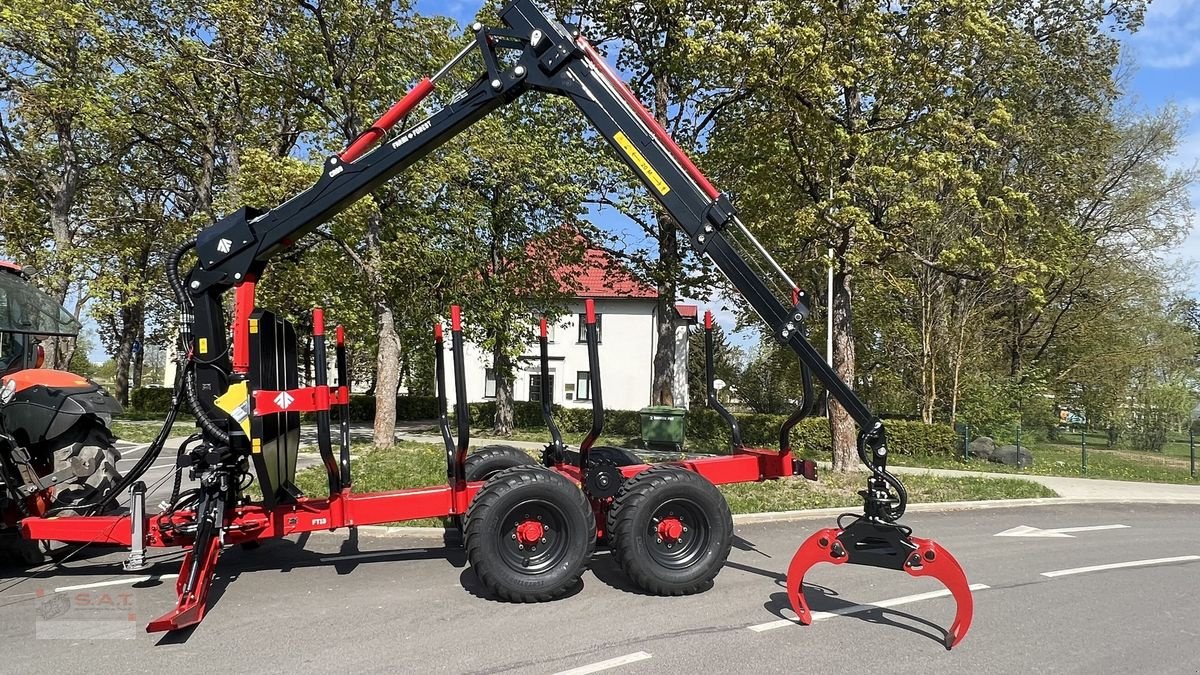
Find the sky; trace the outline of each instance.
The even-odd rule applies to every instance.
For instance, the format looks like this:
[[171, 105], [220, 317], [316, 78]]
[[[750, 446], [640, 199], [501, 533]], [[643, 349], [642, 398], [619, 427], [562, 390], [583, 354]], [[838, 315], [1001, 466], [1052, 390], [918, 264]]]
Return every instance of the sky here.
[[[1137, 109], [1154, 109], [1170, 104], [1177, 105], [1189, 114], [1190, 121], [1174, 162], [1176, 168], [1188, 170], [1196, 168], [1200, 161], [1200, 0], [1154, 0], [1147, 11], [1145, 26], [1139, 32], [1125, 39], [1125, 54], [1133, 68], [1126, 94], [1128, 101]], [[1177, 259], [1187, 262], [1200, 260], [1200, 230], [1194, 222], [1190, 235], [1176, 252]], [[1194, 265], [1190, 276], [1192, 296], [1200, 294], [1200, 271]], [[1200, 213], [1200, 183], [1192, 188], [1192, 205]]]
[[[1173, 165], [1180, 169], [1193, 169], [1200, 163], [1200, 0], [1154, 0], [1149, 6], [1143, 28], [1137, 34], [1123, 37], [1126, 62], [1129, 68], [1125, 90], [1126, 101], [1133, 110], [1149, 111], [1172, 103], [1188, 112], [1190, 120]], [[417, 0], [416, 7], [422, 14], [439, 14], [453, 17], [463, 26], [472, 19], [483, 0]], [[606, 229], [622, 234], [627, 244], [636, 245], [644, 238], [639, 228], [610, 209], [590, 213], [590, 219]], [[1200, 228], [1193, 226], [1190, 234], [1173, 255], [1182, 263], [1200, 260]], [[732, 307], [715, 298], [708, 304], [727, 331], [735, 328]], [[1192, 295], [1200, 295], [1200, 266], [1193, 265], [1189, 276]], [[735, 343], [745, 346], [754, 339], [753, 331], [744, 331], [733, 336]], [[97, 341], [90, 358], [98, 363], [108, 359]], [[1200, 182], [1192, 190], [1192, 203], [1200, 213]]]

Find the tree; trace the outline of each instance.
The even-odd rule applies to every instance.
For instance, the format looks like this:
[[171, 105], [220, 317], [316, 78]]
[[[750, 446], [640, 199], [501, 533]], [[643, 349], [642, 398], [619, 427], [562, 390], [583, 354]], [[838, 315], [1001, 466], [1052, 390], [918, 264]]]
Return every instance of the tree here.
[[[657, 120], [683, 148], [694, 151], [703, 150], [704, 140], [726, 107], [745, 98], [744, 74], [728, 57], [732, 54], [726, 43], [751, 20], [745, 4], [705, 0], [681, 3], [676, 0], [656, 0], [634, 3], [603, 0], [588, 5], [585, 18], [598, 45], [609, 43], [617, 68], [628, 78], [631, 88]], [[658, 254], [653, 259], [644, 251], [634, 251], [629, 257], [657, 288], [656, 334], [651, 402], [662, 405], [673, 405], [675, 349], [675, 303], [682, 297], [707, 297], [713, 280], [697, 257], [689, 257], [680, 242], [679, 226], [664, 210], [650, 204], [640, 189], [629, 192], [627, 173], [622, 172], [597, 199], [598, 204], [618, 208], [642, 228]]]
[[[738, 192], [743, 209], [763, 215], [758, 232], [793, 268], [816, 263], [827, 248], [833, 249], [834, 368], [843, 381], [858, 384], [852, 296], [856, 281], [898, 258], [938, 273], [916, 278], [918, 299], [926, 303], [936, 298], [945, 275], [982, 281], [993, 277], [1023, 288], [1036, 283], [1035, 273], [1070, 237], [1069, 221], [1052, 208], [1058, 188], [1075, 186], [1087, 176], [1070, 170], [1080, 155], [1061, 151], [1075, 138], [1091, 139], [1116, 93], [1112, 77], [1118, 49], [1108, 29], [1135, 29], [1143, 11], [1140, 3], [1080, 3], [1068, 7], [1021, 4], [914, 2], [904, 6], [831, 0], [817, 3], [755, 2], [741, 62], [754, 95], [731, 111], [736, 123], [721, 126], [709, 139], [711, 157]], [[835, 470], [848, 470], [855, 461], [855, 427], [840, 405], [831, 405]], [[935, 361], [930, 341], [921, 357], [926, 373]], [[1007, 168], [1028, 158], [1030, 171], [1013, 176]], [[942, 311], [930, 304], [922, 310], [928, 321]], [[773, 129], [771, 138], [759, 138], [759, 129]], [[927, 398], [935, 400], [927, 378]]]
[[[108, 142], [110, 133], [123, 125], [114, 108], [111, 32], [102, 17], [113, 8], [104, 3], [95, 6], [62, 0], [13, 0], [0, 7], [0, 161], [5, 169], [0, 174], [0, 222], [4, 222], [4, 245], [14, 257], [43, 271], [36, 280], [60, 303], [72, 302], [77, 319], [86, 300], [85, 244], [90, 236], [87, 218], [80, 218], [79, 203], [93, 183], [96, 171], [119, 153]], [[47, 359], [52, 366], [66, 367], [74, 353], [72, 341], [48, 340]]]
[[470, 311], [469, 327], [481, 335], [480, 345], [491, 352], [496, 385], [496, 412], [492, 432], [501, 435], [510, 434], [514, 425], [512, 380], [515, 360], [533, 340], [536, 316], [559, 317], [577, 286], [570, 272], [581, 264], [589, 241], [581, 228], [582, 203], [597, 182], [596, 139], [585, 136], [584, 122], [567, 100], [530, 96], [480, 121], [462, 135], [459, 156], [467, 166], [454, 166], [450, 179], [453, 200], [464, 210], [466, 271], [480, 283], [463, 283], [462, 302]]

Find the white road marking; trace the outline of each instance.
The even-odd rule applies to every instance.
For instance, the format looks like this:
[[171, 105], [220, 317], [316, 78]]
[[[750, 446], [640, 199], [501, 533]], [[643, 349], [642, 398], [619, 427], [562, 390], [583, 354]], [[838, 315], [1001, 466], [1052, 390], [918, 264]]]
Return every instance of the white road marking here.
[[[888, 608], [925, 600], [952, 595], [946, 588], [940, 590], [888, 599], [868, 604], [859, 604], [826, 612], [822, 611], [812, 612], [813, 622], [879, 608]], [[797, 619], [782, 619], [774, 621], [750, 626], [747, 629], [757, 632], [761, 632], [791, 625], [798, 625]], [[968, 589], [975, 591], [989, 589], [989, 585], [981, 584], [971, 584]]]
[[170, 574], [141, 576], [133, 577], [128, 577], [102, 582], [61, 587], [53, 589], [55, 593], [95, 588], [128, 584], [133, 584], [148, 581], [176, 579], [179, 574], [172, 573]]
[[320, 562], [328, 562], [380, 557], [414, 553], [426, 552], [426, 549], [405, 549], [401, 551], [387, 551], [352, 554], [324, 557], [320, 558]]
[[646, 652], [640, 651], [631, 654], [586, 665], [557, 673], [554, 675], [585, 675], [644, 660], [652, 658], [652, 655]]
[[1103, 525], [1044, 529], [1023, 525], [1009, 529], [993, 535], [999, 537], [1030, 537], [1053, 538], [1072, 538], [1071, 533], [1118, 529], [1126, 529], [1131, 526], [1118, 524]]
[[1051, 578], [1112, 569], [1135, 567], [1200, 560], [1200, 555], [1187, 555], [1181, 556], [1114, 563], [1067, 569], [1041, 573], [1042, 576]]
[[1063, 528], [1056, 528], [1048, 531], [1063, 533], [1094, 531], [1117, 529], [1128, 529], [1130, 526], [1119, 524], [1113, 524], [1111, 525], [1103, 525]]

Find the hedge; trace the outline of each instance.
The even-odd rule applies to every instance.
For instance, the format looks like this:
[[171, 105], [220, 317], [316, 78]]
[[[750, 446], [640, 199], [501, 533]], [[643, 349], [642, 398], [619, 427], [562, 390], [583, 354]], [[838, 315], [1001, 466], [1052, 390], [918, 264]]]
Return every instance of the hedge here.
[[[955, 455], [962, 441], [952, 427], [942, 424], [927, 425], [918, 421], [888, 420], [886, 424], [890, 451], [896, 454], [910, 456]], [[787, 416], [759, 414], [735, 414], [745, 445], [774, 448], [778, 444], [779, 429]], [[708, 409], [690, 409], [686, 415], [686, 434], [689, 439], [723, 444], [729, 437], [728, 427], [716, 412]], [[832, 443], [827, 420], [823, 418], [810, 418], [801, 421], [791, 432], [793, 447], [814, 454], [826, 454], [832, 452]], [[610, 439], [640, 437], [640, 416], [637, 411], [609, 410], [605, 412], [604, 436]], [[586, 433], [591, 427], [592, 414], [589, 408], [562, 408], [555, 405], [555, 421], [563, 433]], [[539, 402], [514, 402], [514, 426], [518, 428], [544, 428]], [[495, 414], [495, 403], [469, 403], [471, 423], [476, 427], [490, 427]]]
[[[961, 439], [952, 427], [942, 424], [927, 425], [919, 421], [892, 419], [886, 422], [890, 451], [895, 454], [911, 456], [957, 455], [961, 448]], [[705, 408], [690, 409], [686, 415], [686, 435], [689, 440], [723, 447], [729, 437], [728, 428], [717, 413]], [[743, 442], [750, 446], [773, 447], [777, 445], [779, 429], [786, 416], [759, 414], [735, 414], [741, 430]], [[828, 423], [824, 418], [809, 418], [801, 421], [791, 432], [794, 447], [812, 454], [829, 454], [832, 446]], [[604, 437], [610, 440], [639, 438], [640, 434], [640, 416], [637, 411], [609, 410], [605, 412]], [[397, 420], [403, 421], [436, 419], [437, 415], [436, 397], [398, 396], [397, 401]], [[170, 406], [172, 390], [164, 388], [141, 388], [131, 391], [131, 408], [141, 412], [165, 412]], [[585, 433], [591, 428], [592, 414], [591, 409], [555, 407], [555, 421], [563, 433]], [[536, 402], [514, 402], [514, 427], [528, 429], [545, 428], [541, 413], [541, 404]], [[366, 422], [374, 419], [375, 397], [354, 393], [350, 398], [350, 416], [353, 421]], [[490, 427], [495, 415], [495, 402], [469, 403], [470, 420], [474, 427]]]
[[139, 412], [154, 413], [165, 413], [171, 408], [173, 389], [162, 387], [143, 387], [130, 390], [130, 408]]

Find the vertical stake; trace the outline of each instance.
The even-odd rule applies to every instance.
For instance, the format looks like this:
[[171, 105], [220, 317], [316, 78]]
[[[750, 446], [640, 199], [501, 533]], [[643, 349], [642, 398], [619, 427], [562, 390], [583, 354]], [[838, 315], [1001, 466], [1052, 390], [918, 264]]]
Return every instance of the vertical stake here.
[[1083, 475], [1087, 475], [1087, 457], [1086, 434], [1086, 429], [1081, 426], [1080, 437], [1081, 435], [1081, 445], [1082, 471]]
[[1190, 475], [1194, 480], [1197, 476], [1196, 469], [1196, 449], [1193, 422], [1189, 422]]

